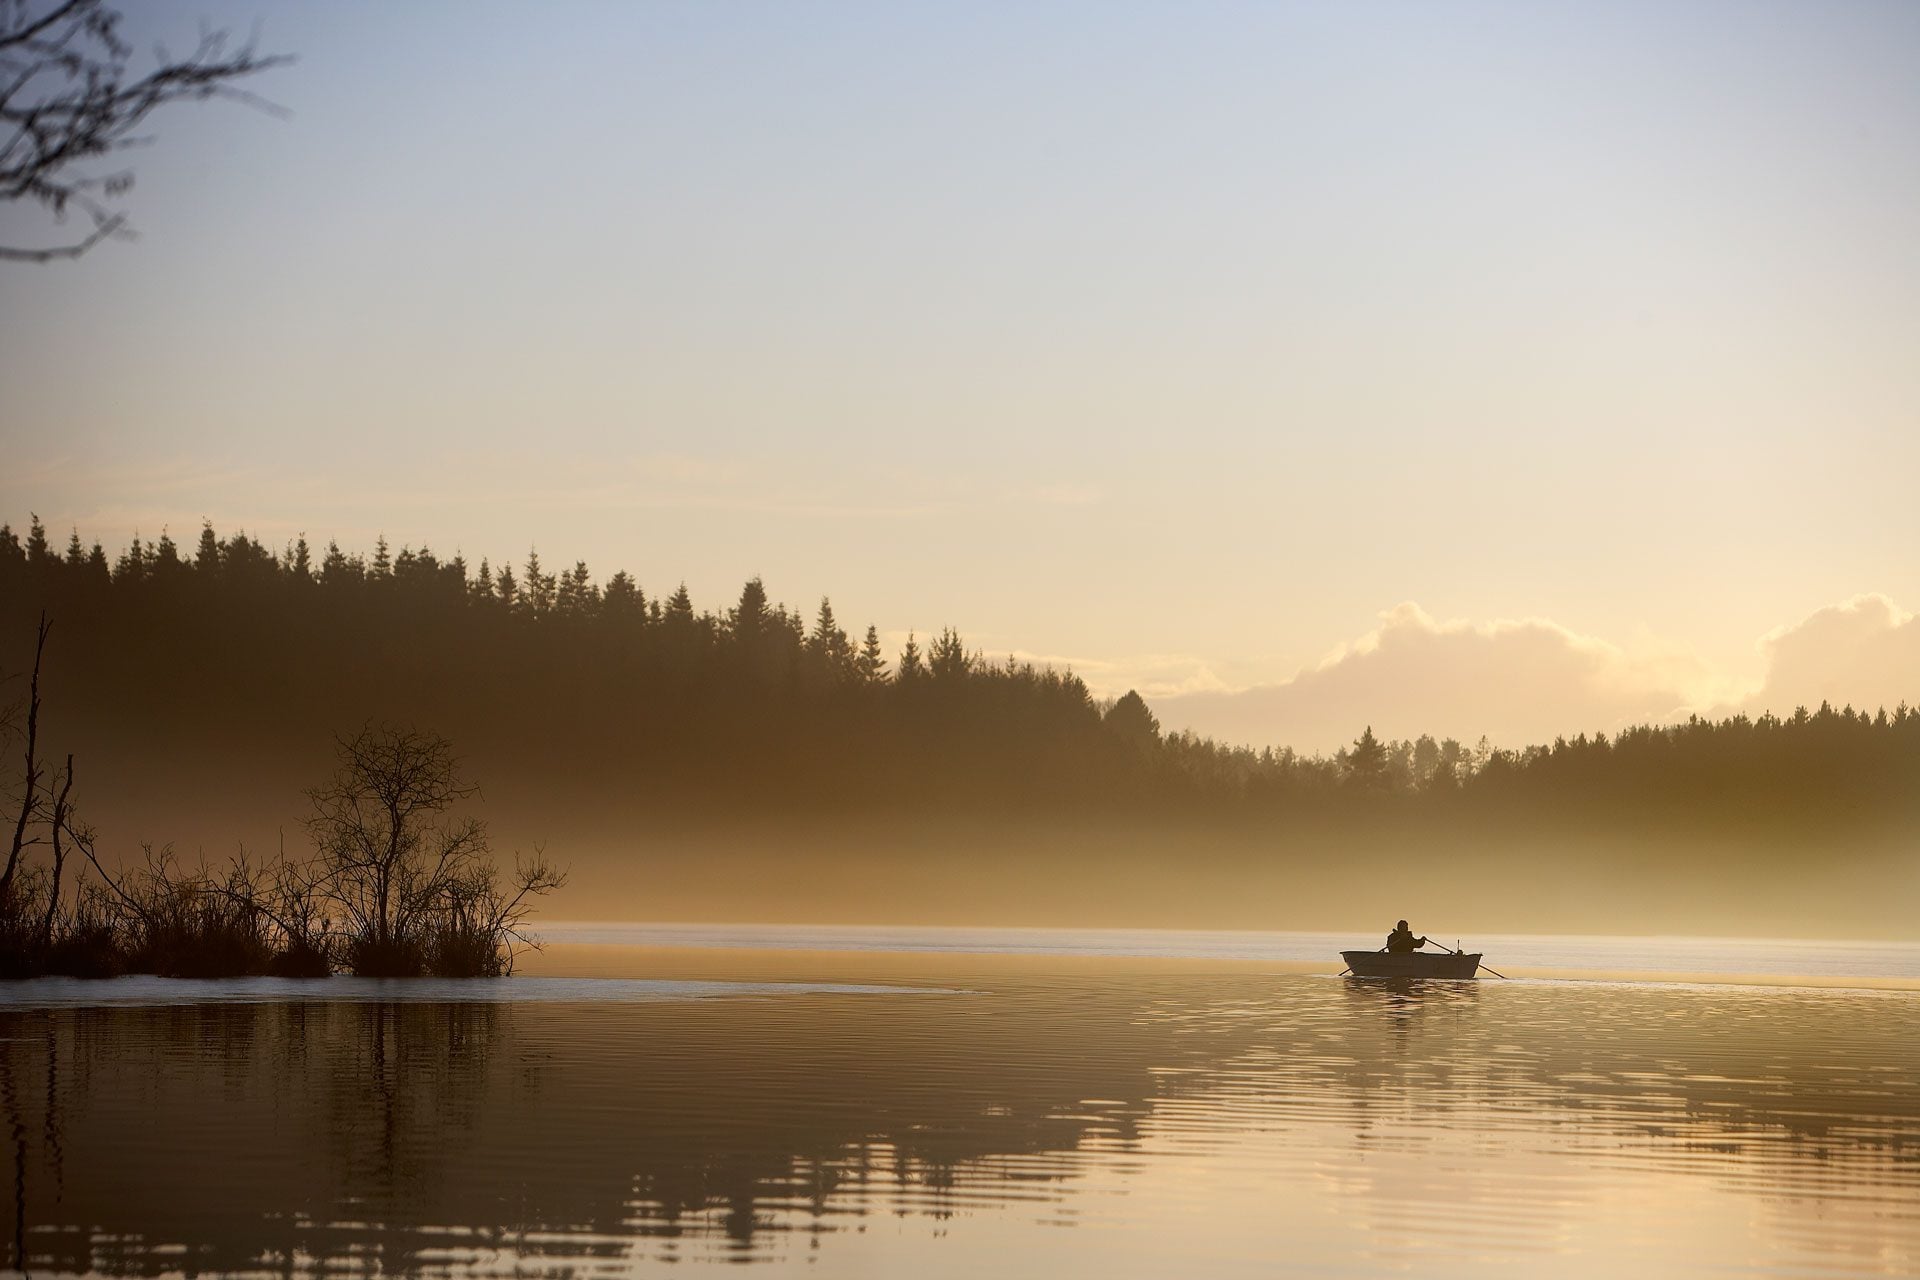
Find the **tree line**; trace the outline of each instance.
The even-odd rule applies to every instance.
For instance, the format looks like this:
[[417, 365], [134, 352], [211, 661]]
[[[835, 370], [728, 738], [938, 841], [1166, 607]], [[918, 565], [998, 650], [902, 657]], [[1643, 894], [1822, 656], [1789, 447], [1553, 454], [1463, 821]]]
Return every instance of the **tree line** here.
[[73, 534], [57, 549], [36, 517], [23, 536], [0, 524], [0, 599], [15, 646], [41, 607], [59, 617], [89, 728], [113, 733], [140, 719], [218, 738], [242, 723], [260, 744], [339, 715], [437, 725], [466, 749], [572, 792], [613, 789], [660, 806], [725, 802], [777, 812], [800, 808], [1095, 808], [1257, 818], [1291, 812], [1403, 812], [1423, 806], [1492, 814], [1588, 810], [1615, 818], [1912, 820], [1920, 803], [1920, 715], [1912, 709], [1809, 708], [1589, 733], [1517, 749], [1427, 736], [1388, 741], [1364, 726], [1349, 746], [1330, 754], [1220, 743], [1188, 732], [1165, 732], [1138, 693], [1102, 701], [1073, 672], [982, 654], [951, 627], [888, 652], [877, 624], [848, 630], [827, 598], [805, 612], [774, 601], [756, 577], [725, 608], [697, 608], [685, 585], [652, 593], [625, 570], [599, 580], [583, 562], [551, 567], [534, 551], [518, 566], [378, 542], [370, 554], [296, 540], [275, 551], [254, 537], [203, 527], [191, 548], [136, 537], [114, 556]]

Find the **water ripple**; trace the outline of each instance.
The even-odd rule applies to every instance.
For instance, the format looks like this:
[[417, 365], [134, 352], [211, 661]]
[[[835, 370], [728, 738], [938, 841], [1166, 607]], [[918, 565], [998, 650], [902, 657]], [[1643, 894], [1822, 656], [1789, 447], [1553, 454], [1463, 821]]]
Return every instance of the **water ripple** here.
[[1913, 1275], [1920, 1265], [1920, 998], [1871, 992], [1605, 983], [1386, 984], [1247, 972], [953, 969], [915, 983], [906, 965], [895, 982], [627, 981], [610, 988], [561, 979], [515, 979], [492, 1001], [375, 984], [321, 1000], [249, 985], [183, 1004], [142, 988], [102, 1003], [0, 994], [0, 1094], [17, 1262], [36, 1272], [299, 1274], [345, 1268], [412, 1274], [626, 1274], [705, 1261], [815, 1274], [1386, 1275], [1531, 1277], [1541, 1274]]

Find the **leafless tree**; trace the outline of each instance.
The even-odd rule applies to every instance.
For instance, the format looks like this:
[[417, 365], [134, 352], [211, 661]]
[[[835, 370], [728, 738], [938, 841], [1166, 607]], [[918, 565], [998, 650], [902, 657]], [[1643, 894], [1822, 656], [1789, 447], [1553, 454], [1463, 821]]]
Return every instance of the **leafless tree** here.
[[512, 878], [503, 886], [497, 867], [490, 861], [480, 863], [450, 885], [442, 910], [442, 944], [465, 949], [464, 964], [442, 955], [442, 968], [477, 975], [511, 974], [517, 954], [525, 950], [538, 950], [541, 944], [524, 929], [532, 910], [532, 900], [566, 884], [566, 873], [550, 861], [543, 849], [537, 848], [531, 857], [516, 856]]
[[0, 247], [0, 260], [35, 262], [77, 258], [106, 238], [131, 235], [125, 216], [112, 207], [134, 184], [131, 169], [109, 165], [103, 172], [93, 166], [152, 140], [136, 131], [156, 109], [175, 101], [223, 98], [278, 112], [279, 108], [235, 86], [236, 81], [292, 60], [284, 55], [259, 55], [251, 43], [233, 49], [225, 32], [203, 29], [194, 53], [177, 61], [158, 48], [154, 68], [139, 76], [130, 67], [133, 49], [119, 34], [121, 15], [98, 0], [0, 0], [0, 202], [33, 202], [62, 222], [72, 210], [86, 215], [90, 230], [66, 243], [43, 248]]
[[350, 931], [383, 947], [406, 935], [417, 914], [486, 851], [484, 828], [475, 818], [449, 822], [442, 817], [453, 805], [477, 793], [477, 787], [459, 781], [458, 766], [447, 741], [412, 729], [367, 728], [338, 741], [337, 768], [329, 782], [308, 792], [314, 810], [307, 823]]
[[508, 949], [501, 966], [509, 965], [529, 897], [541, 895], [565, 881], [543, 856], [517, 861], [510, 886], [500, 886], [483, 821], [450, 812], [479, 789], [463, 780], [449, 741], [420, 730], [370, 726], [339, 740], [334, 777], [308, 794], [313, 807], [307, 825], [317, 851], [320, 870], [315, 882], [340, 910], [351, 967], [360, 972], [412, 972], [429, 962], [428, 948], [454, 934], [490, 951]]
[[62, 837], [68, 829], [72, 818], [71, 795], [74, 779], [73, 755], [69, 752], [58, 792], [54, 799], [49, 824], [52, 852], [51, 878], [46, 909], [42, 922], [41, 937], [43, 945], [51, 945], [60, 900], [65, 862], [65, 844]]
[[37, 757], [41, 670], [47, 638], [51, 630], [52, 622], [43, 611], [37, 626], [35, 655], [25, 713], [25, 740], [22, 792], [7, 859], [4, 870], [0, 870], [0, 908], [8, 905], [24, 850], [38, 841], [28, 835], [29, 826], [39, 815], [42, 803], [40, 798], [42, 773]]
[[[252, 895], [280, 929], [289, 950], [323, 962], [331, 955], [330, 922], [327, 913], [329, 902], [325, 868], [318, 859], [298, 860], [287, 857], [283, 842], [278, 854], [255, 876], [249, 871], [248, 882]], [[246, 862], [243, 850], [240, 861]]]
[[[313, 857], [255, 862], [243, 848], [224, 868], [183, 865], [170, 849], [143, 844], [144, 864], [111, 869], [103, 859], [93, 827], [75, 818], [75, 758], [50, 771], [39, 756], [41, 662], [51, 624], [42, 616], [29, 694], [0, 718], [9, 735], [24, 720], [24, 785], [6, 864], [0, 872], [0, 971], [30, 973], [60, 946], [78, 941], [95, 947], [100, 963], [186, 977], [271, 972], [316, 977], [340, 965], [368, 975], [494, 976], [511, 972], [518, 950], [538, 945], [523, 929], [534, 900], [564, 884], [566, 876], [538, 849], [504, 875], [492, 856], [484, 822], [451, 812], [479, 790], [463, 780], [448, 740], [422, 731], [370, 726], [338, 741], [337, 767], [328, 782], [310, 791]], [[93, 873], [75, 875], [73, 907], [62, 916], [63, 888], [71, 853]], [[51, 867], [39, 865], [29, 855], [44, 829], [51, 837]]]

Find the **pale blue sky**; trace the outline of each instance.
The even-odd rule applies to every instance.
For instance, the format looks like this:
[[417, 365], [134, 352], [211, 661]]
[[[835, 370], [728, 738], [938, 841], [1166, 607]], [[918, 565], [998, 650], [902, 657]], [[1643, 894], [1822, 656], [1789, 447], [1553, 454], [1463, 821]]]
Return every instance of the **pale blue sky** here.
[[[184, 107], [157, 118], [128, 209], [143, 235], [70, 265], [0, 269], [0, 519], [41, 515], [117, 546], [134, 529], [231, 527], [522, 556], [528, 544], [718, 605], [752, 572], [788, 601], [833, 594], [843, 616], [901, 630], [955, 624], [988, 646], [1112, 665], [1112, 679], [1239, 684], [1284, 679], [1410, 600], [1438, 619], [1549, 618], [1573, 632], [1759, 679], [1759, 636], [1864, 591], [1920, 602], [1920, 235], [1920, 7], [1909, 3], [1133, 5], [288, 4], [143, 4], [135, 31], [187, 45], [204, 16], [301, 58], [255, 87], [293, 111], [286, 121], [228, 106]], [[0, 237], [28, 241], [39, 229], [10, 210]]]

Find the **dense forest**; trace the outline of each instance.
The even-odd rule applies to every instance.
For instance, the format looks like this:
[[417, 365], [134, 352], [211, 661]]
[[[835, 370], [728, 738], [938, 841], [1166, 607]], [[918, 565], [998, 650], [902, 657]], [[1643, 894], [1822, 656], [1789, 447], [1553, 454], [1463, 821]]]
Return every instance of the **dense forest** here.
[[378, 544], [370, 555], [296, 541], [280, 549], [205, 526], [192, 547], [135, 539], [115, 555], [74, 535], [56, 548], [36, 517], [23, 535], [0, 525], [0, 672], [25, 671], [37, 616], [52, 617], [47, 716], [59, 748], [102, 760], [85, 793], [90, 805], [145, 806], [156, 822], [211, 837], [204, 809], [224, 784], [237, 807], [289, 803], [336, 736], [370, 722], [426, 725], [452, 739], [483, 785], [529, 816], [558, 815], [562, 832], [792, 824], [795, 837], [825, 820], [997, 822], [1022, 821], [1233, 831], [1246, 849], [1302, 848], [1331, 830], [1454, 833], [1461, 842], [1504, 830], [1571, 829], [1800, 848], [1843, 832], [1906, 849], [1920, 823], [1920, 714], [1908, 707], [1807, 709], [1582, 734], [1520, 749], [1426, 737], [1388, 742], [1357, 724], [1353, 744], [1330, 756], [1166, 733], [1138, 694], [1101, 701], [1074, 674], [981, 654], [951, 628], [886, 652], [877, 626], [847, 628], [826, 599], [804, 612], [773, 601], [757, 577], [724, 609], [698, 608], [684, 586], [655, 593], [623, 571], [599, 581], [584, 563], [549, 569], [534, 552], [519, 567]]

